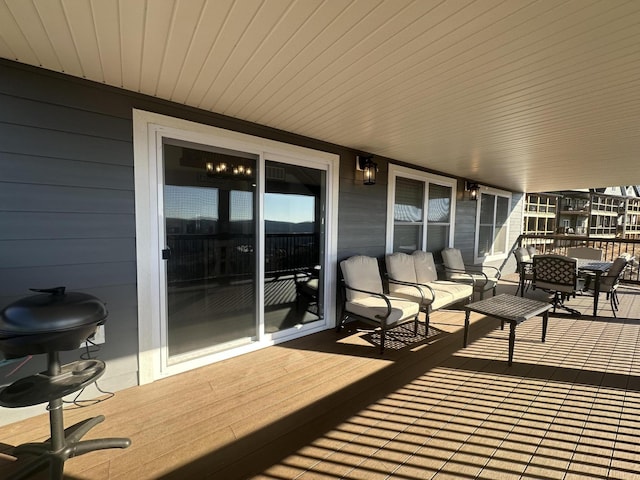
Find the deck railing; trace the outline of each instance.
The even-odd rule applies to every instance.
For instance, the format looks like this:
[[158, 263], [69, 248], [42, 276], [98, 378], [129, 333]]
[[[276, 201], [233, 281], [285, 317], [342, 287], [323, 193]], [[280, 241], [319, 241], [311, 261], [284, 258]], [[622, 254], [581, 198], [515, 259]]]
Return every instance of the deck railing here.
[[[168, 234], [167, 243], [171, 253], [167, 266], [170, 283], [176, 284], [214, 280], [230, 281], [234, 278], [245, 278], [255, 274], [256, 250], [254, 235], [194, 234]], [[317, 234], [297, 233], [286, 233], [284, 234], [267, 234], [265, 238], [265, 272], [267, 276], [279, 276], [317, 264], [319, 256], [319, 243]]]
[[603, 250], [603, 261], [611, 261], [625, 254], [633, 258], [628, 268], [626, 269], [622, 281], [630, 283], [640, 283], [640, 270], [638, 262], [640, 259], [640, 239], [592, 237], [568, 235], [536, 235], [522, 234], [518, 240], [518, 246], [526, 246], [533, 245], [541, 253], [552, 253], [566, 255], [568, 248], [581, 246], [595, 248]]

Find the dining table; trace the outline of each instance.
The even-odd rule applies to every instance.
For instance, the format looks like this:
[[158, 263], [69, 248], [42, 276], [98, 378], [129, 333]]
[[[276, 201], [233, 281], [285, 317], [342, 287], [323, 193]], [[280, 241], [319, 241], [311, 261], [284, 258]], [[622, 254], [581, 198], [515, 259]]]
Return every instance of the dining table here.
[[593, 313], [593, 317], [597, 316], [598, 303], [600, 287], [600, 277], [609, 270], [613, 264], [613, 262], [603, 261], [599, 261], [591, 259], [587, 259], [577, 258], [577, 266], [579, 272], [588, 272], [594, 274], [593, 285], [594, 294]]
[[[600, 277], [609, 270], [613, 264], [613, 262], [605, 261], [599, 261], [591, 259], [580, 258], [576, 258], [578, 271], [581, 272], [590, 272], [593, 276], [593, 289], [594, 293], [593, 312], [593, 317], [597, 316], [598, 303], [600, 287]], [[533, 259], [521, 261], [522, 265], [519, 273], [520, 275], [519, 281], [520, 285], [520, 296], [524, 296], [524, 286], [525, 278], [524, 271], [527, 266], [533, 266]]]

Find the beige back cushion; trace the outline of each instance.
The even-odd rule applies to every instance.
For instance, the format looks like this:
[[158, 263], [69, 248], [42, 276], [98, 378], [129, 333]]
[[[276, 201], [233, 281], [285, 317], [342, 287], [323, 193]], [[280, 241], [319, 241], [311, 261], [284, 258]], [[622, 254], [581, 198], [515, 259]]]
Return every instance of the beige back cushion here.
[[406, 282], [416, 283], [416, 275], [414, 265], [414, 259], [406, 253], [397, 252], [392, 254], [387, 255], [385, 259], [387, 271], [390, 277], [393, 279]]
[[459, 249], [451, 248], [447, 248], [442, 251], [442, 256], [444, 264], [448, 268], [465, 271], [465, 267], [463, 259], [461, 253]]
[[528, 250], [524, 247], [520, 247], [515, 251], [515, 255], [519, 263], [524, 261], [529, 262], [531, 259], [531, 257]]
[[603, 250], [589, 247], [568, 247], [567, 250], [567, 256], [569, 257], [587, 259], [593, 260], [602, 261]]
[[414, 261], [417, 282], [423, 284], [436, 281], [438, 277], [432, 253], [418, 250], [411, 253]]
[[[376, 293], [383, 293], [383, 289], [379, 271], [377, 259], [371, 257], [361, 256], [354, 256], [342, 261], [340, 264], [345, 283], [350, 287], [370, 291]], [[348, 289], [346, 290], [347, 300], [350, 301], [368, 297], [369, 295], [365, 293], [357, 292]]]

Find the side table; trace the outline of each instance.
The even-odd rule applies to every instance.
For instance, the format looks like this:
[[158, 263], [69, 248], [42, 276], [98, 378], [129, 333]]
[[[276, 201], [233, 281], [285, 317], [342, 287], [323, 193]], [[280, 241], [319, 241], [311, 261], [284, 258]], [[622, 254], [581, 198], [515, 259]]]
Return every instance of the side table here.
[[543, 319], [542, 330], [542, 342], [545, 343], [548, 320], [548, 312], [553, 306], [549, 303], [506, 294], [501, 294], [496, 296], [466, 305], [465, 307], [465, 320], [463, 346], [467, 347], [470, 313], [474, 312], [493, 317], [497, 319], [501, 320], [501, 327], [504, 328], [504, 322], [510, 323], [508, 365], [512, 366], [513, 355], [515, 343], [515, 332], [517, 325], [528, 319], [541, 314]]

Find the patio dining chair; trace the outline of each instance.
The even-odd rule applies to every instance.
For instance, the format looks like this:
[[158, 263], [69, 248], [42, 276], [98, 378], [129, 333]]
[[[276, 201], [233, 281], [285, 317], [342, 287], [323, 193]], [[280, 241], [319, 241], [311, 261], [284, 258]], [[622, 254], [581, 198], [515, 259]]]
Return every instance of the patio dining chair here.
[[[441, 252], [444, 265], [445, 275], [447, 280], [465, 283], [468, 283], [470, 278], [473, 280], [474, 290], [480, 292], [480, 298], [483, 299], [485, 292], [491, 289], [494, 297], [496, 293], [496, 289], [501, 273], [498, 268], [491, 266], [483, 266], [469, 265], [465, 264], [460, 250], [455, 248], [446, 248]], [[485, 270], [491, 271], [491, 275], [485, 274]]]
[[609, 270], [600, 277], [599, 289], [599, 293], [606, 293], [607, 298], [610, 302], [610, 304], [614, 317], [618, 317], [616, 313], [619, 307], [619, 298], [617, 292], [618, 286], [623, 275], [628, 262], [626, 258], [621, 257], [614, 260], [613, 264]]
[[519, 280], [517, 289], [515, 294], [517, 295], [522, 285], [522, 292], [527, 291], [533, 279], [533, 267], [530, 253], [526, 247], [520, 247], [513, 251], [517, 265], [517, 271], [519, 275]]
[[554, 314], [557, 308], [561, 308], [575, 315], [580, 316], [581, 312], [567, 306], [565, 302], [583, 288], [582, 280], [578, 276], [577, 259], [565, 256], [553, 254], [546, 255], [537, 255], [533, 257], [533, 274], [532, 285], [533, 289], [541, 289], [553, 294], [552, 305]]
[[[353, 317], [376, 326], [380, 333], [380, 354], [384, 352], [386, 331], [403, 323], [414, 322], [413, 334], [417, 336], [418, 318], [420, 311], [420, 302], [389, 295], [384, 293], [378, 262], [376, 258], [359, 255], [348, 258], [340, 262], [344, 286], [342, 314], [335, 331], [340, 331], [347, 319]], [[417, 289], [418, 295], [421, 295], [419, 289]], [[428, 334], [427, 328], [424, 335]]]
[[[597, 261], [602, 261], [604, 250], [590, 247], [578, 246], [580, 247], [571, 247], [567, 248], [567, 256], [573, 258], [594, 260]], [[579, 276], [584, 280], [584, 288], [588, 289], [592, 284], [594, 276], [592, 272], [579, 272]]]
[[567, 255], [568, 257], [602, 261], [603, 254], [603, 250], [595, 248], [587, 247], [568, 247], [567, 250]]

